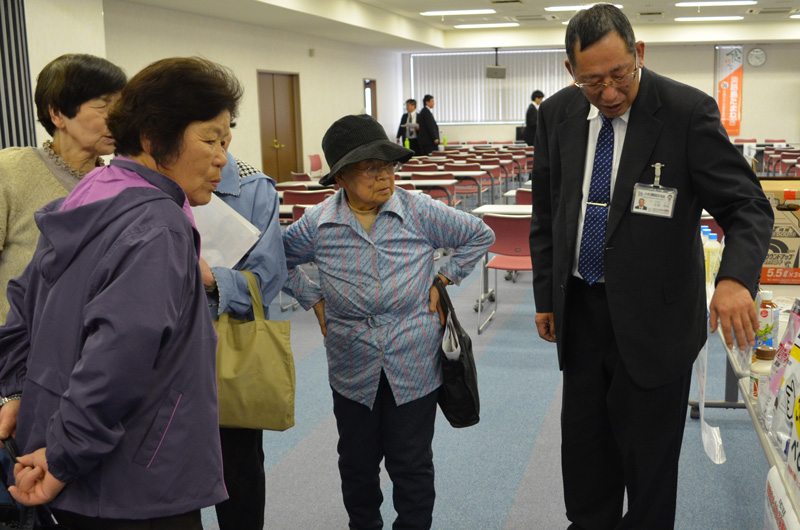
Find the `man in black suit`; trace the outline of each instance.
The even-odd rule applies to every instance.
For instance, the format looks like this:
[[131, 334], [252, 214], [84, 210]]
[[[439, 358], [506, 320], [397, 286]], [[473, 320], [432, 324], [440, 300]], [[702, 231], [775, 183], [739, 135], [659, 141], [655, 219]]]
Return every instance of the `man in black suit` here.
[[409, 98], [406, 102], [406, 113], [403, 114], [399, 128], [396, 136], [399, 143], [405, 146], [405, 140], [408, 139], [409, 143], [407, 147], [413, 150], [416, 156], [422, 155], [417, 136], [417, 132], [419, 128], [418, 117], [416, 111], [416, 100]]
[[434, 97], [431, 95], [425, 95], [423, 100], [424, 106], [418, 115], [419, 124], [418, 135], [418, 140], [422, 154], [427, 155], [438, 149], [439, 139], [439, 133], [438, 126], [431, 112], [434, 107]]
[[536, 133], [536, 124], [539, 104], [540, 105], [544, 97], [543, 91], [535, 90], [530, 97], [532, 102], [529, 106], [526, 113], [526, 122], [524, 138], [528, 146], [534, 146], [534, 144]]
[[[556, 343], [563, 376], [562, 469], [566, 510], [571, 529], [670, 529], [674, 527], [679, 459], [687, 409], [692, 364], [706, 340], [706, 303], [700, 222], [702, 208], [712, 214], [725, 232], [725, 248], [710, 308], [711, 332], [721, 326], [727, 345], [753, 346], [757, 319], [753, 299], [772, 230], [772, 211], [752, 170], [730, 142], [720, 122], [718, 106], [709, 95], [643, 68], [644, 42], [636, 42], [629, 22], [620, 10], [609, 4], [598, 4], [573, 16], [566, 31], [567, 66], [576, 84], [560, 90], [540, 106], [532, 179], [533, 197], [530, 242], [533, 264], [537, 330], [543, 339]], [[634, 190], [647, 191], [649, 201], [659, 199], [661, 208], [633, 214]], [[627, 492], [628, 510], [623, 516], [623, 496]]]

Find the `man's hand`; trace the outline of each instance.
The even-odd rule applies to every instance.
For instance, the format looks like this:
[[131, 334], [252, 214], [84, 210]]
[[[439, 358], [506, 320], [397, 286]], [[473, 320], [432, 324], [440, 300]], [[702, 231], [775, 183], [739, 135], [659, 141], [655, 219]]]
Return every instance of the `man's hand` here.
[[554, 313], [537, 313], [535, 317], [535, 321], [539, 335], [543, 339], [550, 342], [556, 342], [554, 319]]
[[0, 407], [0, 439], [5, 439], [14, 436], [16, 428], [18, 412], [20, 407], [20, 400], [12, 400]]
[[326, 300], [322, 299], [314, 305], [313, 308], [314, 311], [318, 320], [321, 332], [325, 337], [327, 334], [327, 329], [325, 321], [325, 301]]
[[29, 454], [18, 457], [18, 463], [14, 465], [15, 486], [9, 487], [9, 492], [15, 500], [25, 505], [32, 506], [51, 502], [66, 485], [49, 473], [46, 457], [46, 448], [43, 447]]
[[723, 278], [717, 284], [710, 305], [710, 326], [711, 332], [716, 332], [718, 325], [721, 325], [725, 342], [729, 349], [734, 347], [734, 335], [741, 351], [755, 344], [755, 333], [758, 328], [758, 319], [754, 302], [747, 288], [737, 280], [730, 278]]

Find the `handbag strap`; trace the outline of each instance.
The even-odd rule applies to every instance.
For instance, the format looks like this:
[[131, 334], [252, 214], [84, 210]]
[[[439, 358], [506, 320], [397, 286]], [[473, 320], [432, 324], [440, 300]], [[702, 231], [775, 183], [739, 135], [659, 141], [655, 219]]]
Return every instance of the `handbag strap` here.
[[[251, 296], [253, 312], [255, 321], [264, 321], [265, 317], [261, 295], [255, 275], [250, 271], [245, 270], [240, 272], [247, 278], [248, 288]], [[227, 322], [229, 318], [229, 313], [226, 312], [219, 315], [218, 319], [221, 322]]]
[[250, 271], [241, 271], [243, 275], [247, 278], [248, 286], [251, 296], [254, 316], [254, 320], [259, 321], [265, 320], [265, 317], [261, 295], [255, 275]]

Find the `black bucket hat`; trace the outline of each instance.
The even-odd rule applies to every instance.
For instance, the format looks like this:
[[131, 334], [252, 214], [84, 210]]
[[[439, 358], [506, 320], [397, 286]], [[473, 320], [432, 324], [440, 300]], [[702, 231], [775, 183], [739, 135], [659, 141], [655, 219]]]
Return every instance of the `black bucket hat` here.
[[322, 141], [322, 147], [330, 172], [319, 180], [321, 185], [330, 185], [334, 183], [334, 176], [347, 165], [370, 159], [375, 159], [387, 162], [406, 162], [413, 156], [414, 152], [389, 140], [383, 127], [369, 114], [345, 116], [334, 122], [325, 134]]

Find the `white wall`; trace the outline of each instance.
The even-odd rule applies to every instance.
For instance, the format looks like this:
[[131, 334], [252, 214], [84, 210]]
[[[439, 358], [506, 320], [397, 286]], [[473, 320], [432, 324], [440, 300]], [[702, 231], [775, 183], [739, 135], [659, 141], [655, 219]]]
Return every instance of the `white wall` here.
[[[800, 45], [789, 43], [758, 44], [767, 53], [767, 61], [762, 67], [751, 67], [745, 60], [743, 78], [741, 137], [754, 137], [761, 141], [767, 138], [782, 138], [793, 143], [800, 143], [800, 64], [797, 59]], [[714, 59], [715, 50], [712, 44], [693, 45], [645, 45], [645, 66], [654, 71], [682, 82], [715, 96]], [[448, 140], [469, 141], [514, 139], [516, 125], [451, 125], [441, 124], [440, 126]], [[745, 56], [756, 45], [744, 45]], [[524, 117], [520, 115], [520, 125], [524, 124]], [[446, 95], [438, 95], [442, 100]]]
[[[154, 60], [177, 55], [201, 55], [232, 68], [245, 86], [245, 96], [236, 128], [233, 149], [237, 156], [256, 165], [261, 164], [256, 75], [257, 70], [299, 74], [304, 154], [321, 153], [321, 138], [331, 123], [343, 115], [363, 111], [362, 79], [373, 78], [378, 80], [378, 115], [390, 138], [394, 137], [410, 85], [407, 55], [277, 30], [114, 0], [25, 0], [33, 81], [45, 63], [64, 52], [81, 52], [105, 56], [132, 75]], [[800, 47], [795, 43], [759, 44], [767, 53], [767, 63], [758, 69], [745, 64], [744, 73], [742, 137], [770, 138], [777, 137], [800, 144], [800, 68], [796, 59]], [[714, 44], [648, 44], [644, 63], [653, 70], [691, 85], [714, 95]], [[461, 141], [514, 139], [516, 124], [455, 126], [442, 124], [441, 128], [448, 139]], [[37, 131], [40, 144], [47, 136], [40, 127]], [[315, 57], [309, 57], [309, 48], [315, 49]], [[756, 45], [746, 44], [745, 53]]]
[[[305, 155], [321, 152], [321, 140], [328, 127], [342, 115], [363, 112], [363, 78], [377, 79], [378, 95], [378, 118], [392, 136], [400, 119], [400, 54], [380, 51], [251, 25], [134, 4], [118, 0], [106, 0], [104, 4], [107, 57], [132, 75], [154, 60], [174, 56], [200, 55], [231, 68], [244, 86], [245, 92], [231, 148], [236, 156], [257, 166], [261, 164], [257, 91], [257, 71], [266, 71], [299, 74], [302, 128], [302, 148]], [[304, 155], [304, 165], [308, 170], [308, 158]], [[314, 58], [308, 55], [311, 48], [315, 50]]]
[[[105, 34], [103, 27], [103, 0], [24, 0], [31, 74], [31, 87], [35, 89], [37, 75], [49, 62], [61, 55], [68, 53], [85, 53], [102, 57], [106, 57]], [[37, 121], [36, 132], [38, 145], [51, 137]]]

